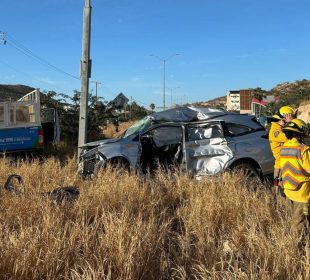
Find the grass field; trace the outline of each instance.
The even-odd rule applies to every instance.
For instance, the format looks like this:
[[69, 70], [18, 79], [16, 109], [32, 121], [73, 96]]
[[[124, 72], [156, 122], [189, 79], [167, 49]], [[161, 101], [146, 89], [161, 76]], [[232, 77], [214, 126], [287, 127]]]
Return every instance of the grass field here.
[[[69, 159], [65, 164], [51, 158], [42, 163], [35, 161], [28, 163], [20, 162], [13, 166], [6, 160], [0, 160], [0, 184], [3, 185], [8, 175], [14, 173], [23, 176], [25, 185], [25, 195], [20, 197], [5, 192], [1, 185], [0, 202], [0, 279], [306, 279], [309, 275], [309, 267], [303, 250], [299, 249], [296, 244], [296, 236], [290, 232], [289, 223], [290, 219], [289, 206], [285, 200], [276, 201], [267, 186], [259, 185], [253, 190], [254, 183], [248, 181], [239, 174], [226, 174], [200, 181], [193, 180], [176, 171], [168, 174], [160, 170], [154, 178], [142, 177], [119, 170], [108, 169], [92, 180], [81, 181], [77, 175], [77, 167], [74, 159]], [[65, 184], [79, 187], [81, 195], [77, 203], [58, 205], [39, 194]]]

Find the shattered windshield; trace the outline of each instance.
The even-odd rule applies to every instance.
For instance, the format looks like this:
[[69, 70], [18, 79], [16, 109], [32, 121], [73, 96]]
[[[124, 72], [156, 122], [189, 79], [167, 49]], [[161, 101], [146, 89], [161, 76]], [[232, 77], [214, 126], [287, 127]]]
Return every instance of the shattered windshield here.
[[138, 133], [148, 128], [152, 124], [152, 120], [148, 117], [146, 117], [136, 123], [132, 126], [126, 130], [125, 135], [124, 133], [123, 138], [125, 138]]

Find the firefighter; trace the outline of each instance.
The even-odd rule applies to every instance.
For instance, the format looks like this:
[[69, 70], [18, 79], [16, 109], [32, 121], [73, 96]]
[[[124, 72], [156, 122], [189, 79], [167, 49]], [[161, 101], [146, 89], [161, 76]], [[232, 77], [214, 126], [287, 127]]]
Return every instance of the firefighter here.
[[282, 181], [285, 195], [288, 199], [292, 201], [292, 229], [297, 231], [302, 237], [308, 230], [307, 239], [309, 238], [309, 220], [310, 186], [310, 147], [303, 143], [304, 137], [306, 134], [306, 126], [305, 122], [299, 119], [294, 119], [283, 127], [283, 131], [288, 139], [281, 148], [280, 155], [280, 164]]
[[292, 107], [288, 106], [282, 106], [278, 111], [273, 117], [273, 119], [269, 133], [269, 137], [270, 145], [273, 155], [275, 159], [274, 170], [274, 184], [276, 187], [276, 192], [282, 195], [284, 194], [281, 192], [282, 188], [278, 187], [279, 183], [280, 173], [280, 149], [287, 140], [285, 135], [282, 130], [286, 122], [291, 121], [295, 116], [295, 111]]

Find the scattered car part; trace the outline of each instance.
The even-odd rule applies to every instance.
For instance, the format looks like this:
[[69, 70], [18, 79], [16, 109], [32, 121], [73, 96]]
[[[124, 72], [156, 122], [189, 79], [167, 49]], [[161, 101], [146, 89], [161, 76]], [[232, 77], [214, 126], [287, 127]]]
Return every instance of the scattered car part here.
[[53, 190], [44, 194], [42, 194], [54, 200], [59, 204], [63, 203], [64, 201], [68, 202], [72, 202], [76, 201], [79, 197], [80, 193], [78, 189], [74, 186], [68, 186], [64, 187], [60, 187]]
[[13, 180], [16, 179], [20, 185], [24, 187], [23, 181], [21, 176], [20, 175], [12, 174], [13, 175], [9, 175], [9, 177], [7, 179], [5, 184], [4, 185], [4, 189], [8, 191], [17, 195], [21, 195], [23, 192], [18, 189], [14, 186]]
[[[76, 201], [79, 197], [80, 193], [77, 187], [73, 186], [66, 186], [64, 187], [59, 187], [49, 192], [43, 193], [41, 193], [42, 196], [47, 197], [55, 201], [59, 204], [63, 203], [64, 202], [72, 202]], [[4, 189], [8, 191], [17, 195], [21, 195], [25, 193], [23, 190], [23, 192], [16, 188], [16, 187], [13, 182], [15, 178], [18, 182], [18, 184], [24, 187], [23, 178], [19, 175], [13, 174], [8, 177], [6, 182], [4, 185]]]

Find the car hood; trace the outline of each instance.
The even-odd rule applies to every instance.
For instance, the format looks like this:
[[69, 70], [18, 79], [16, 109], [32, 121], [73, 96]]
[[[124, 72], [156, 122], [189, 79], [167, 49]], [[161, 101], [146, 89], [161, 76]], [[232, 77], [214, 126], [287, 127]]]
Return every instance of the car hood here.
[[120, 138], [111, 138], [113, 139], [108, 139], [96, 141], [87, 143], [81, 146], [80, 148], [94, 148], [100, 146], [104, 144], [115, 143], [120, 141], [122, 139]]

